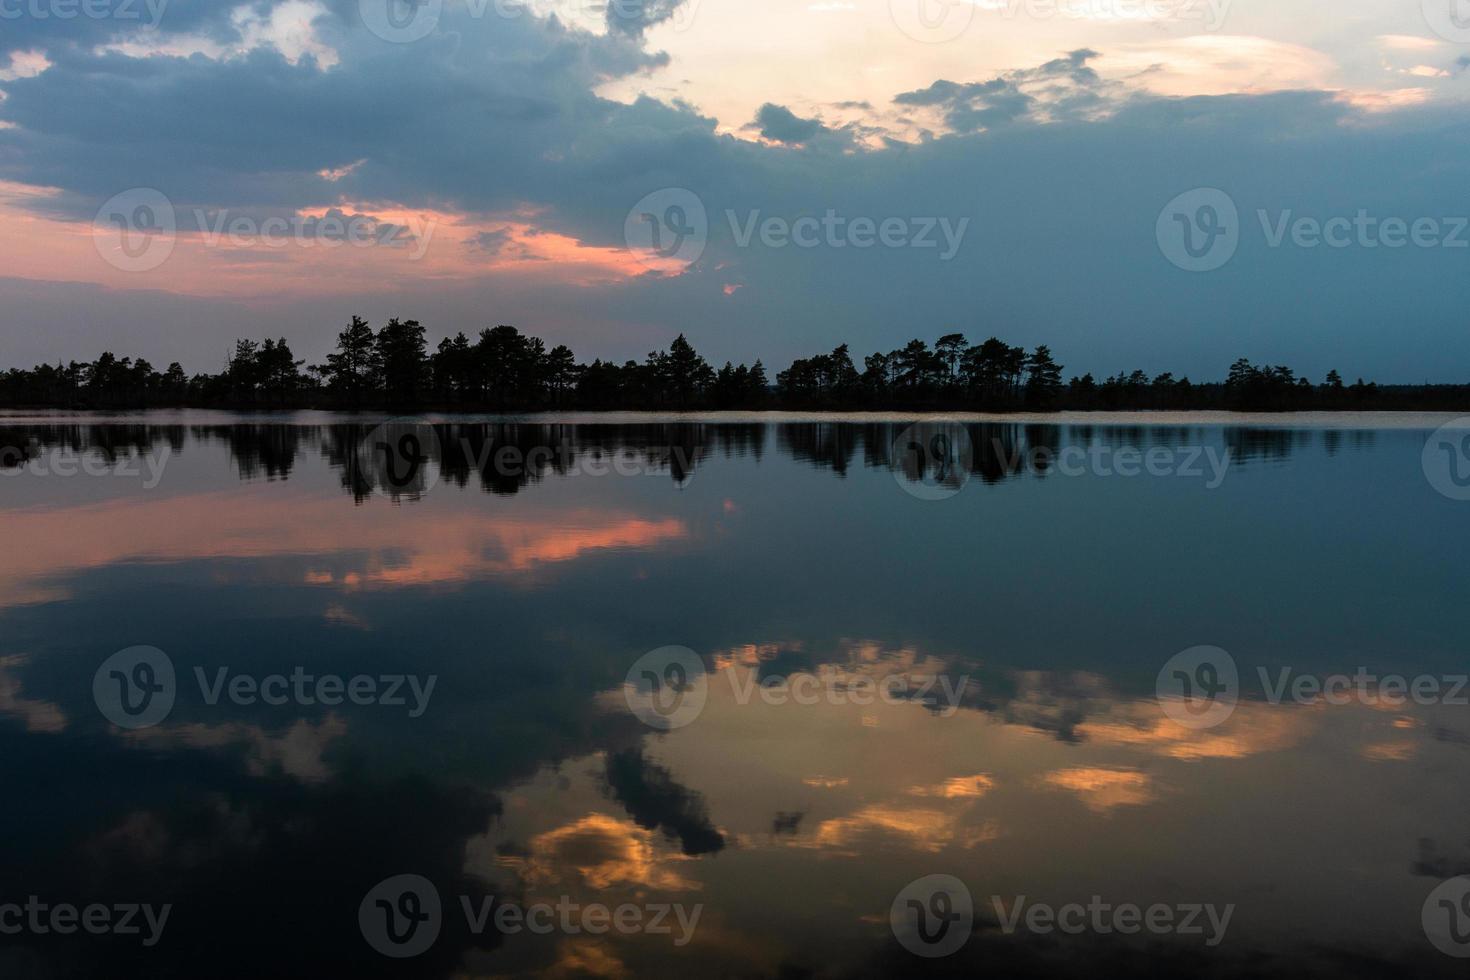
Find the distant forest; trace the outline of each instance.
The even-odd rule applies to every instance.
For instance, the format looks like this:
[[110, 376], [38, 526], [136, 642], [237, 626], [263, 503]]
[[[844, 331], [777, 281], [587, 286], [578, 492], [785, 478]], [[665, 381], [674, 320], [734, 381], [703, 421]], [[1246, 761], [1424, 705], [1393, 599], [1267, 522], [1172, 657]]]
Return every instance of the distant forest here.
[[430, 350], [423, 326], [416, 320], [391, 319], [377, 331], [355, 315], [323, 364], [306, 366], [284, 339], [238, 340], [222, 373], [189, 376], [176, 361], [160, 372], [149, 361], [104, 353], [94, 361], [10, 369], [0, 376], [0, 406], [15, 408], [124, 409], [185, 406], [236, 409], [405, 409], [457, 411], [776, 409], [809, 410], [953, 410], [998, 411], [1212, 409], [1267, 411], [1399, 409], [1470, 410], [1470, 385], [1381, 386], [1358, 379], [1347, 385], [1335, 370], [1316, 383], [1286, 367], [1235, 361], [1224, 381], [1194, 383], [1186, 377], [1135, 371], [1098, 380], [1087, 374], [1064, 381], [1063, 368], [1044, 344], [1030, 351], [993, 337], [973, 346], [959, 333], [944, 334], [931, 346], [918, 338], [891, 352], [870, 354], [857, 366], [845, 344], [826, 354], [797, 359], [771, 382], [761, 361], [713, 368], [680, 334], [666, 350], [650, 352], [644, 361], [579, 363], [573, 352], [504, 325], [482, 330], [474, 341], [461, 332]]

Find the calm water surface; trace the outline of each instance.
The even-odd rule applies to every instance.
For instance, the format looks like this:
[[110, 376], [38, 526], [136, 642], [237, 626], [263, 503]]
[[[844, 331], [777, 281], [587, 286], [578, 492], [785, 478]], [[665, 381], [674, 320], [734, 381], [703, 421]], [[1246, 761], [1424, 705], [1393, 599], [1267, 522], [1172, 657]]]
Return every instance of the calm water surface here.
[[[96, 419], [0, 418], [0, 529], [0, 758], [8, 791], [0, 817], [0, 902], [172, 906], [159, 935], [0, 934], [0, 976], [859, 976], [917, 971], [1003, 976], [1129, 971], [1349, 975], [1463, 973], [1425, 934], [1426, 901], [1439, 883], [1470, 871], [1470, 706], [1384, 697], [1386, 676], [1437, 680], [1444, 703], [1470, 668], [1465, 621], [1470, 505], [1435, 492], [1420, 456], [1439, 421], [1325, 419], [1257, 425], [977, 421], [905, 431], [913, 419], [441, 423], [421, 434], [418, 470], [393, 470], [364, 443], [377, 420], [165, 415]], [[1200, 932], [1007, 927], [1016, 906], [1100, 903], [1231, 908], [1227, 928]], [[911, 882], [941, 873], [962, 883], [970, 899], [951, 955], [922, 958], [891, 920]], [[667, 929], [476, 927], [479, 910], [556, 906], [665, 911]], [[120, 715], [106, 692], [164, 680], [108, 658], [136, 645], [157, 648], [175, 671], [167, 716]], [[382, 956], [369, 933], [431, 914], [385, 878], [429, 882], [440, 901], [436, 938], [410, 958]], [[1279, 681], [1359, 672], [1378, 679], [1360, 697], [1271, 696]], [[1179, 702], [1170, 683], [1219, 690], [1223, 653], [1239, 674], [1238, 701], [1216, 720], [1196, 692]], [[319, 676], [371, 679], [355, 699], [311, 686]], [[949, 915], [922, 887], [917, 909]]]

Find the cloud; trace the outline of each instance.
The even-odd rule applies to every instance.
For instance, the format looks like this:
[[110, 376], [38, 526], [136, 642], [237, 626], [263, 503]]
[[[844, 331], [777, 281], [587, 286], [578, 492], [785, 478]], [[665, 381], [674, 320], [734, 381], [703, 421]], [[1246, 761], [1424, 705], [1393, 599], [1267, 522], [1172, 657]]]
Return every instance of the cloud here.
[[513, 241], [512, 231], [508, 226], [494, 230], [480, 232], [473, 236], [471, 243], [473, 247], [482, 250], [488, 254], [497, 256], [503, 253]]
[[822, 821], [811, 836], [794, 838], [789, 843], [792, 847], [828, 850], [851, 854], [857, 854], [866, 840], [885, 839], [906, 845], [914, 850], [937, 853], [956, 841], [968, 847], [994, 839], [999, 834], [993, 823], [967, 824], [962, 813], [885, 802], [867, 805], [849, 815]]
[[609, 0], [606, 10], [605, 22], [609, 32], [639, 38], [651, 27], [671, 19], [684, 3], [694, 4], [699, 0]]
[[22, 51], [13, 50], [8, 53], [9, 68], [0, 68], [0, 82], [8, 82], [23, 78], [30, 78], [39, 75], [52, 65], [43, 51], [37, 50]]
[[761, 136], [772, 141], [791, 144], [798, 144], [808, 142], [817, 135], [830, 131], [817, 119], [805, 119], [797, 116], [785, 107], [771, 103], [765, 103], [758, 111], [755, 121]]
[[1443, 44], [1440, 40], [1418, 36], [1394, 34], [1379, 35], [1377, 39], [1385, 49], [1400, 51], [1427, 51], [1434, 50]]
[[[1439, 77], [1384, 91], [1335, 89], [1332, 59], [1305, 47], [1253, 37], [1166, 38], [1090, 48], [972, 79], [951, 73], [868, 110], [860, 97], [822, 102], [824, 119], [801, 116], [779, 101], [762, 106], [747, 140], [685, 101], [638, 96], [624, 103], [600, 95], [612, 81], [636, 85], [671, 59], [645, 46], [644, 29], [683, 8], [664, 3], [641, 7], [638, 21], [598, 35], [552, 17], [476, 17], [449, 3], [435, 32], [415, 44], [387, 44], [364, 29], [354, 1], [285, 5], [259, 5], [238, 19], [232, 6], [178, 1], [144, 53], [138, 33], [79, 24], [70, 36], [28, 22], [4, 40], [9, 52], [41, 52], [49, 68], [0, 81], [0, 187], [24, 189], [0, 199], [0, 250], [14, 259], [0, 288], [15, 338], [10, 357], [95, 356], [102, 322], [127, 321], [110, 339], [147, 336], [150, 359], [214, 371], [220, 345], [264, 316], [311, 360], [328, 348], [345, 308], [379, 319], [413, 310], [435, 338], [480, 323], [487, 308], [585, 356], [632, 357], [684, 330], [708, 357], [774, 363], [848, 341], [856, 354], [891, 347], [941, 325], [1052, 346], [1073, 372], [1136, 368], [1217, 378], [1238, 355], [1393, 380], [1455, 380], [1448, 367], [1470, 356], [1460, 314], [1470, 293], [1452, 249], [1267, 249], [1255, 213], [1450, 215], [1466, 176], [1467, 122], [1431, 98]], [[170, 260], [152, 274], [120, 274], [95, 253], [87, 229], [102, 202], [128, 187], [158, 187], [178, 209], [288, 215], [363, 214], [390, 225], [424, 214], [440, 223], [424, 261], [402, 261], [405, 249], [200, 250], [184, 230]], [[970, 219], [962, 249], [947, 263], [923, 248], [776, 248], [738, 244], [725, 213], [792, 219], [831, 210], [844, 217]], [[1152, 230], [1162, 204], [1189, 187], [1221, 187], [1237, 201], [1247, 237], [1229, 266], [1207, 276], [1184, 276], [1162, 259]], [[650, 275], [625, 250], [624, 220], [635, 201], [668, 186], [696, 193], [709, 216], [703, 256], [676, 275]], [[177, 293], [242, 299], [206, 317]], [[1414, 322], [1408, 338], [1382, 332], [1383, 322]], [[213, 48], [182, 56], [189, 38], [206, 38]]]
[[918, 785], [909, 788], [910, 795], [941, 797], [950, 799], [978, 798], [989, 792], [995, 785], [995, 779], [987, 773], [974, 775], [950, 777], [940, 784], [932, 786]]
[[[121, 35], [168, 35], [208, 38], [220, 44], [237, 43], [241, 40], [240, 25], [234, 22], [235, 10], [250, 8], [237, 2], [214, 0], [103, 0], [95, 3], [72, 8], [72, 16], [6, 16], [0, 38], [0, 54], [31, 48], [41, 48], [54, 52], [85, 52], [114, 40]], [[18, 13], [23, 9], [17, 5], [6, 9]]]
[[1073, 792], [1090, 811], [1105, 815], [1120, 806], [1139, 806], [1153, 802], [1157, 797], [1149, 774], [1138, 771], [1097, 767], [1075, 767], [1047, 773], [1037, 778], [1036, 782], [1039, 787]]
[[641, 828], [632, 822], [593, 812], [575, 821], [542, 833], [531, 839], [526, 857], [502, 856], [500, 862], [521, 874], [526, 882], [536, 885], [579, 881], [595, 889], [630, 888], [648, 888], [670, 891], [698, 890], [701, 886], [698, 882], [684, 876], [673, 865], [691, 860], [680, 855], [665, 855], [655, 846], [655, 832]]
[[1154, 94], [1166, 96], [1253, 94], [1299, 89], [1330, 90], [1337, 87], [1338, 65], [1332, 57], [1305, 45], [1250, 35], [1210, 35], [1206, 34], [1121, 45], [1098, 57], [1098, 70], [1135, 76], [1138, 84]]
[[268, 10], [242, 3], [229, 11], [230, 36], [222, 30], [212, 34], [167, 33], [151, 28], [123, 32], [113, 40], [97, 46], [97, 52], [122, 54], [130, 58], [201, 56], [215, 60], [241, 57], [257, 49], [273, 49], [293, 65], [307, 57], [324, 69], [339, 63], [337, 52], [318, 35], [316, 21], [329, 16], [327, 8], [316, 0], [285, 0]]
[[1170, 758], [1192, 762], [1211, 759], [1240, 759], [1263, 753], [1282, 751], [1299, 744], [1313, 728], [1316, 719], [1311, 712], [1256, 702], [1241, 702], [1225, 726], [1209, 729], [1190, 728], [1162, 715], [1156, 705], [1136, 702], [1117, 705], [1112, 712], [1078, 725], [1077, 732], [1086, 740], [1106, 745], [1126, 746]]
[[1087, 62], [1097, 57], [1097, 51], [1079, 49], [1034, 68], [1012, 71], [983, 82], [961, 83], [941, 79], [924, 89], [900, 93], [893, 98], [895, 105], [941, 109], [946, 125], [955, 132], [968, 133], [1001, 125], [1027, 117], [1054, 119], [1077, 118], [1100, 106], [1105, 84]]
[[0, 172], [23, 183], [47, 182], [71, 192], [52, 205], [72, 217], [89, 219], [101, 200], [129, 186], [158, 186], [179, 206], [295, 208], [335, 203], [340, 197], [417, 204], [436, 198], [464, 211], [510, 209], [527, 199], [552, 198], [561, 174], [546, 163], [578, 139], [613, 150], [614, 137], [599, 132], [620, 115], [642, 131], [677, 118], [604, 100], [594, 94], [597, 84], [666, 62], [624, 35], [592, 36], [553, 19], [480, 17], [446, 6], [438, 32], [415, 44], [387, 44], [373, 36], [352, 16], [332, 17], [325, 9], [312, 22], [338, 60], [302, 56], [318, 43], [277, 25], [288, 3], [256, 22], [256, 32], [221, 26], [210, 36], [227, 38], [235, 47], [185, 58], [161, 52], [183, 36], [171, 15], [167, 31], [148, 35], [157, 51], [47, 49], [54, 69], [8, 82], [0, 116], [15, 126], [0, 142]]

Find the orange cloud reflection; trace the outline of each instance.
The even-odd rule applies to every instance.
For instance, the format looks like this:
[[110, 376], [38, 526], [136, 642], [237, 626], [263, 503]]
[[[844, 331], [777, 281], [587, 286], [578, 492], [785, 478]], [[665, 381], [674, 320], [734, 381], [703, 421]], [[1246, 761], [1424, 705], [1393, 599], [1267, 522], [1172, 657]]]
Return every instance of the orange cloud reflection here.
[[1299, 743], [1315, 722], [1310, 709], [1286, 710], [1259, 702], [1240, 702], [1227, 723], [1217, 728], [1197, 729], [1183, 725], [1165, 716], [1155, 702], [1138, 702], [1117, 706], [1110, 718], [1078, 724], [1077, 733], [1099, 743], [1139, 747], [1157, 755], [1188, 761], [1208, 759], [1240, 759], [1263, 752], [1283, 750]]
[[665, 890], [690, 890], [700, 888], [699, 884], [681, 875], [668, 864], [688, 860], [681, 854], [662, 854], [655, 844], [656, 834], [631, 822], [600, 813], [592, 812], [569, 824], [547, 831], [531, 839], [528, 856], [500, 856], [498, 864], [516, 869], [531, 884], [551, 884], [573, 879], [600, 890], [616, 886], [647, 887]]
[[688, 538], [688, 525], [676, 518], [651, 518], [590, 508], [567, 510], [532, 510], [522, 507], [512, 514], [434, 507], [428, 498], [417, 506], [412, 520], [384, 519], [385, 500], [356, 508], [336, 494], [294, 497], [288, 509], [275, 494], [254, 487], [174, 497], [148, 496], [61, 508], [35, 508], [9, 511], [3, 527], [11, 547], [0, 573], [0, 607], [61, 599], [68, 593], [56, 580], [65, 575], [122, 562], [267, 557], [290, 555], [347, 557], [355, 562], [352, 572], [312, 567], [301, 574], [307, 584], [348, 588], [461, 583], [481, 577], [519, 575], [541, 566], [572, 561], [602, 550], [651, 548]]
[[982, 796], [995, 786], [995, 779], [986, 773], [977, 775], [953, 777], [936, 786], [915, 786], [910, 788], [909, 793], [913, 795], [942, 797], [950, 799], [963, 798], [975, 799]]
[[1148, 774], [1137, 771], [1096, 767], [1078, 767], [1054, 771], [1038, 777], [1037, 784], [1043, 787], [1073, 792], [1089, 810], [1104, 814], [1119, 806], [1134, 806], [1147, 804], [1155, 799], [1151, 778]]

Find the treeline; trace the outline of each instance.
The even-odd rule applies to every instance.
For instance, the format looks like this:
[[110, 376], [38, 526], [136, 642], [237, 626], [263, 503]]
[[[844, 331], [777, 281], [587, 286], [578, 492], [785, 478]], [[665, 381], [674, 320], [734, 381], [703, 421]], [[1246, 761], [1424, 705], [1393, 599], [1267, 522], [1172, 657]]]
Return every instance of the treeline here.
[[917, 338], [898, 350], [866, 356], [859, 372], [845, 344], [824, 355], [798, 360], [778, 375], [778, 392], [783, 403], [795, 407], [854, 409], [873, 407], [950, 409], [963, 408], [997, 411], [1200, 409], [1269, 410], [1352, 409], [1406, 407], [1417, 398], [1421, 403], [1470, 404], [1470, 386], [1427, 386], [1386, 389], [1360, 379], [1348, 386], [1334, 369], [1317, 385], [1284, 366], [1255, 366], [1245, 359], [1237, 360], [1225, 381], [1197, 384], [1168, 372], [1151, 377], [1141, 369], [1098, 380], [1088, 373], [1063, 383], [1063, 368], [1044, 344], [1029, 352], [993, 337], [972, 347], [961, 333], [942, 335], [932, 348]]
[[12, 407], [60, 407], [387, 408], [405, 407], [525, 411], [553, 408], [762, 408], [772, 397], [763, 364], [711, 367], [680, 334], [666, 350], [651, 352], [644, 361], [578, 363], [572, 351], [563, 344], [548, 348], [542, 340], [505, 325], [483, 330], [473, 342], [461, 332], [429, 351], [424, 327], [418, 321], [393, 319], [376, 331], [362, 318], [354, 317], [322, 364], [309, 366], [295, 355], [286, 339], [238, 340], [222, 372], [188, 377], [176, 362], [160, 373], [145, 359], [116, 358], [110, 351], [91, 363], [42, 365], [30, 370], [11, 369], [0, 376], [0, 404]]
[[392, 319], [378, 329], [354, 316], [322, 364], [306, 366], [284, 339], [238, 340], [221, 373], [188, 376], [176, 361], [160, 372], [145, 359], [118, 358], [109, 351], [93, 361], [11, 369], [0, 375], [0, 404], [7, 407], [124, 408], [169, 407], [478, 410], [503, 411], [636, 409], [649, 410], [735, 409], [1048, 411], [1052, 410], [1215, 409], [1284, 411], [1322, 409], [1464, 409], [1470, 406], [1470, 386], [1378, 386], [1359, 379], [1349, 386], [1333, 370], [1318, 384], [1284, 366], [1259, 366], [1238, 359], [1223, 382], [1192, 383], [1189, 378], [1135, 371], [1097, 380], [1089, 373], [1063, 381], [1063, 368], [1044, 344], [1029, 351], [993, 337], [972, 346], [961, 333], [945, 334], [931, 346], [918, 338], [893, 351], [865, 356], [860, 370], [844, 344], [825, 354], [797, 359], [770, 384], [762, 361], [713, 368], [681, 334], [664, 350], [650, 352], [644, 360], [580, 362], [566, 345], [551, 346], [508, 325], [483, 329], [474, 340], [459, 332], [430, 350], [424, 327], [416, 320]]

